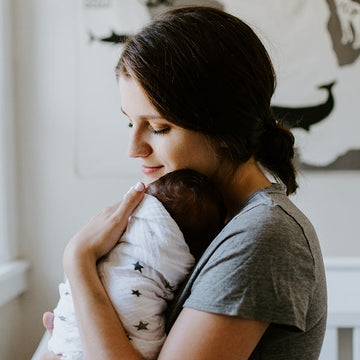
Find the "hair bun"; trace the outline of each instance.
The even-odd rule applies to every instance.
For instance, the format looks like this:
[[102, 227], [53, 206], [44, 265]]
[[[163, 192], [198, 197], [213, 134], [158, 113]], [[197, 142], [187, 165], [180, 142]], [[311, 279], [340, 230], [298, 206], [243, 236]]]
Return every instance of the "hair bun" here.
[[267, 168], [279, 179], [286, 185], [288, 195], [294, 192], [298, 186], [296, 179], [296, 170], [293, 162], [294, 156], [294, 145], [295, 139], [290, 130], [280, 124], [270, 112], [270, 116], [264, 122], [264, 130], [259, 140], [258, 150], [255, 158], [262, 163]]

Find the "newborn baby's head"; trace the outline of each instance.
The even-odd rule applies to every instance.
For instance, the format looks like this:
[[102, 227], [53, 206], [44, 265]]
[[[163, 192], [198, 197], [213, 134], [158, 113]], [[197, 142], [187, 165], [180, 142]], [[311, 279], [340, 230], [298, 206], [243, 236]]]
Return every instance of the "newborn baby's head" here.
[[208, 177], [193, 170], [187, 169], [183, 169], [174, 171], [163, 176], [147, 186], [146, 193], [155, 197], [160, 201], [178, 225], [183, 234], [193, 256], [198, 260], [207, 247], [220, 231], [224, 225], [226, 213], [226, 209], [220, 192]]

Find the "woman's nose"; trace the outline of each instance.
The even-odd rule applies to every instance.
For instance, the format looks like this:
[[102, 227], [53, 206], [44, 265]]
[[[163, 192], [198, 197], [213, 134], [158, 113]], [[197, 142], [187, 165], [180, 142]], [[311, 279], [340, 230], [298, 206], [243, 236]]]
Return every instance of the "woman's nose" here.
[[127, 155], [130, 157], [134, 158], [141, 157], [145, 157], [151, 154], [152, 150], [150, 145], [142, 135], [134, 131], [133, 130], [130, 136], [129, 142], [127, 150]]

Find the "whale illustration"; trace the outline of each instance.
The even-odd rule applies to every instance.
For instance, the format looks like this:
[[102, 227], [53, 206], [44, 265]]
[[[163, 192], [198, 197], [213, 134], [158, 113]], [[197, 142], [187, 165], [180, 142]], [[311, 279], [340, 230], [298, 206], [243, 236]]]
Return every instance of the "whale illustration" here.
[[317, 88], [327, 90], [328, 94], [327, 100], [323, 103], [318, 105], [313, 106], [296, 108], [294, 107], [282, 107], [274, 105], [272, 108], [275, 118], [282, 122], [286, 126], [290, 128], [302, 128], [307, 131], [309, 131], [311, 126], [321, 121], [326, 118], [330, 114], [334, 107], [335, 102], [334, 97], [332, 92], [332, 88], [336, 82], [335, 81], [328, 84], [322, 85]]
[[129, 37], [129, 35], [123, 34], [118, 34], [113, 31], [112, 31], [110, 36], [102, 38], [101, 37], [97, 37], [90, 32], [89, 33], [90, 42], [96, 41], [107, 42], [105, 43], [121, 44], [125, 43]]
[[150, 15], [153, 20], [166, 11], [171, 9], [180, 7], [197, 5], [198, 6], [208, 6], [220, 9], [224, 9], [224, 5], [220, 2], [216, 0], [147, 0], [145, 4]]
[[348, 151], [340, 155], [334, 160], [330, 163], [326, 165], [314, 165], [308, 164], [304, 162], [301, 163], [301, 168], [305, 170], [322, 170], [320, 171], [329, 170], [360, 170], [360, 149], [349, 149]]
[[[209, 6], [220, 9], [223, 9], [224, 7], [219, 1], [215, 0], [138, 0], [146, 7], [151, 19], [155, 19], [160, 15], [168, 10], [179, 7], [193, 5], [205, 6]], [[124, 44], [128, 38], [132, 36], [131, 34], [118, 34], [112, 30], [111, 35], [105, 38], [97, 37], [88, 31], [90, 42], [97, 41], [114, 44]]]
[[161, 5], [171, 6], [173, 4], [173, 0], [147, 0], [145, 3], [146, 6], [149, 7], [155, 7]]

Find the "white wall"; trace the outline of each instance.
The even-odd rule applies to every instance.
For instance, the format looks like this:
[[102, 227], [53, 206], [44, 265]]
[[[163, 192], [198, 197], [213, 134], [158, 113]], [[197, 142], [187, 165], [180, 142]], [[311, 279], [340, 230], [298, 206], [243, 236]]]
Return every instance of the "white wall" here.
[[23, 314], [21, 300], [16, 299], [5, 305], [0, 308], [0, 358], [3, 360], [25, 359], [29, 359], [29, 357], [24, 357], [21, 347], [22, 339], [23, 338], [22, 333], [23, 333], [22, 329], [23, 319], [22, 321]]
[[[62, 279], [62, 253], [65, 245], [72, 235], [83, 226], [92, 215], [107, 205], [117, 202], [122, 195], [137, 179], [127, 178], [125, 182], [120, 178], [80, 179], [75, 172], [75, 121], [74, 86], [75, 56], [76, 52], [74, 36], [77, 2], [70, 0], [17, 0], [13, 3], [15, 7], [16, 43], [16, 103], [18, 159], [19, 189], [19, 219], [20, 255], [30, 261], [29, 291], [21, 297], [19, 306], [13, 311], [15, 305], [9, 305], [9, 309], [15, 314], [21, 309], [21, 329], [18, 333], [21, 354], [15, 357], [10, 346], [5, 343], [0, 349], [1, 360], [29, 359], [37, 344], [43, 331], [41, 320], [42, 313], [47, 310], [52, 310], [58, 299], [57, 285]], [[6, 328], [11, 322], [11, 316], [4, 317], [0, 311], [0, 331], [10, 333]]]
[[[43, 331], [41, 320], [42, 313], [53, 308], [58, 298], [57, 285], [62, 278], [62, 252], [67, 241], [96, 211], [109, 204], [116, 202], [127, 189], [138, 179], [134, 176], [124, 180], [120, 177], [79, 178], [75, 171], [75, 92], [74, 88], [76, 44], [74, 37], [77, 2], [73, 0], [14, 0], [16, 33], [16, 104], [19, 188], [19, 221], [20, 255], [32, 262], [29, 277], [29, 291], [18, 300], [0, 310], [0, 331], [2, 338], [0, 345], [0, 359], [28, 359], [35, 349]], [[301, 189], [294, 199], [310, 218], [317, 229], [325, 256], [360, 256], [360, 244], [357, 226], [360, 200], [360, 171], [351, 173], [305, 173], [300, 177]], [[9, 340], [14, 338], [14, 333], [19, 340], [20, 348]], [[360, 132], [360, 127], [351, 130]]]
[[[293, 200], [305, 213], [310, 218], [318, 233], [324, 256], [329, 256], [360, 257], [360, 234], [358, 229], [358, 225], [360, 212], [360, 171], [347, 171], [349, 172], [305, 173], [299, 175], [300, 188]], [[351, 129], [360, 133], [360, 122], [357, 129]]]

